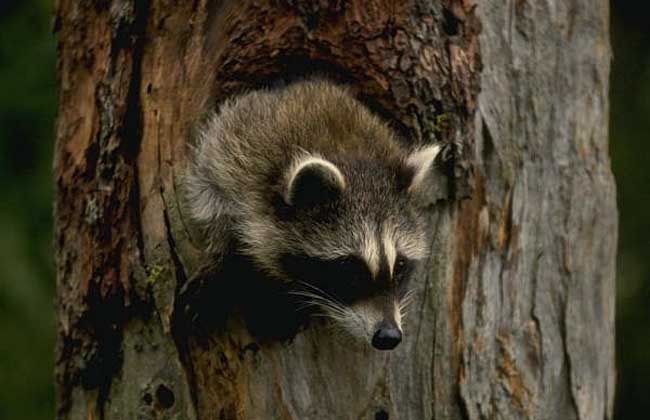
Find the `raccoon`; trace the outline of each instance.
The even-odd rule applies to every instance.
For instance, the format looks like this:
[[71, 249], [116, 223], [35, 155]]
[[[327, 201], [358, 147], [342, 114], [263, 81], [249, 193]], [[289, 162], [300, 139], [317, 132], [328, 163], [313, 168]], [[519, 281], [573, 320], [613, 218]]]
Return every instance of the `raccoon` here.
[[289, 290], [314, 309], [314, 314], [324, 315], [348, 335], [361, 340], [380, 350], [394, 349], [402, 341], [404, 308], [409, 298], [409, 279], [427, 253], [428, 243], [425, 222], [425, 212], [418, 199], [440, 149], [436, 144], [407, 151], [387, 124], [374, 115], [345, 88], [324, 80], [306, 80], [273, 90], [254, 91], [231, 99], [208, 116], [198, 132], [185, 182], [187, 208], [190, 216], [204, 234], [208, 253], [216, 257], [226, 245], [234, 247], [271, 280], [289, 285]]

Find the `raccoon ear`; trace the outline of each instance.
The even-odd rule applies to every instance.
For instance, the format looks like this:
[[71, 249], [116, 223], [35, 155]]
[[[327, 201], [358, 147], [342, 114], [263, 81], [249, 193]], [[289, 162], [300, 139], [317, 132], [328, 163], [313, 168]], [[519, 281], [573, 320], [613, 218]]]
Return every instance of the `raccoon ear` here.
[[309, 206], [324, 202], [329, 201], [335, 198], [345, 189], [346, 185], [345, 179], [343, 175], [336, 165], [322, 158], [314, 156], [308, 156], [298, 160], [293, 164], [288, 172], [286, 186], [284, 193], [284, 200], [288, 205], [297, 206]]
[[407, 175], [406, 188], [407, 192], [411, 194], [420, 191], [427, 177], [427, 176], [431, 174], [436, 159], [441, 149], [440, 145], [433, 145], [421, 148], [420, 148], [413, 151], [405, 160], [405, 167]]

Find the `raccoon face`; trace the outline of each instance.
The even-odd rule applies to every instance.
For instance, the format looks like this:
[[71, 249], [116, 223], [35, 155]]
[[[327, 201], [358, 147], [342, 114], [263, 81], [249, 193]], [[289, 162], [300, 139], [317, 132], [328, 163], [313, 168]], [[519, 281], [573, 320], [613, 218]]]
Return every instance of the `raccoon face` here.
[[329, 260], [316, 257], [288, 255], [282, 262], [289, 276], [299, 279], [294, 293], [304, 299], [305, 304], [313, 308], [316, 315], [330, 318], [346, 335], [362, 340], [380, 350], [391, 350], [401, 342], [403, 331], [403, 322], [404, 312], [412, 295], [409, 288], [409, 280], [418, 262], [403, 256], [398, 256], [392, 274], [385, 265], [379, 273], [373, 274], [365, 261], [357, 255], [352, 255]]
[[293, 285], [294, 292], [314, 314], [327, 317], [347, 335], [363, 341], [380, 350], [392, 350], [402, 341], [404, 312], [411, 296], [410, 280], [419, 263], [426, 255], [427, 246], [424, 215], [415, 202], [414, 195], [431, 167], [438, 148], [419, 150], [407, 158], [393, 163], [366, 161], [362, 159], [331, 161], [315, 156], [302, 156], [294, 162], [284, 180], [281, 194], [283, 201], [277, 215], [276, 232], [282, 250], [273, 261], [274, 270]]

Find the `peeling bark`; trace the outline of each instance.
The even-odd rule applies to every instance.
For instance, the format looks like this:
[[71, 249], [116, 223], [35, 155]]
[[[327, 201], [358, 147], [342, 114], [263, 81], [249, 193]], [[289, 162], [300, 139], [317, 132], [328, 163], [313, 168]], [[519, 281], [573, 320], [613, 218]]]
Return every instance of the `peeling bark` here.
[[[58, 34], [60, 100], [54, 169], [57, 194], [55, 203], [58, 330], [56, 369], [58, 419], [116, 418], [243, 419], [611, 419], [613, 395], [614, 258], [617, 232], [614, 188], [607, 148], [607, 95], [610, 52], [607, 2], [507, 1], [430, 0], [210, 1], [117, 0], [100, 2], [58, 0], [55, 21]], [[313, 325], [287, 342], [261, 342], [252, 337], [236, 317], [230, 320], [225, 332], [194, 336], [181, 328], [174, 310], [178, 293], [202, 263], [200, 251], [182, 217], [178, 187], [191, 130], [204, 111], [238, 91], [292, 81], [310, 74], [321, 74], [350, 85], [357, 96], [412, 144], [437, 140], [461, 144], [476, 176], [470, 178], [467, 163], [451, 159], [447, 195], [456, 199], [438, 203], [430, 226], [435, 231], [432, 257], [418, 279], [419, 293], [408, 316], [406, 339], [395, 352], [354, 351], [331, 338], [323, 325]]]

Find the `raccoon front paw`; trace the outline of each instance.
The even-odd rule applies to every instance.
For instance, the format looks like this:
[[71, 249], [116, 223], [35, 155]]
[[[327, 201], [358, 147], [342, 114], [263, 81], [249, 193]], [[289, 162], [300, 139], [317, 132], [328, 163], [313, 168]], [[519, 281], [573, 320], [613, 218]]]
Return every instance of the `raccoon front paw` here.
[[199, 270], [183, 287], [176, 298], [174, 314], [177, 324], [183, 328], [185, 333], [195, 335], [205, 336], [225, 328], [226, 321], [233, 305], [229, 298], [230, 294], [226, 289], [223, 279], [216, 278], [214, 267], [207, 265]]

